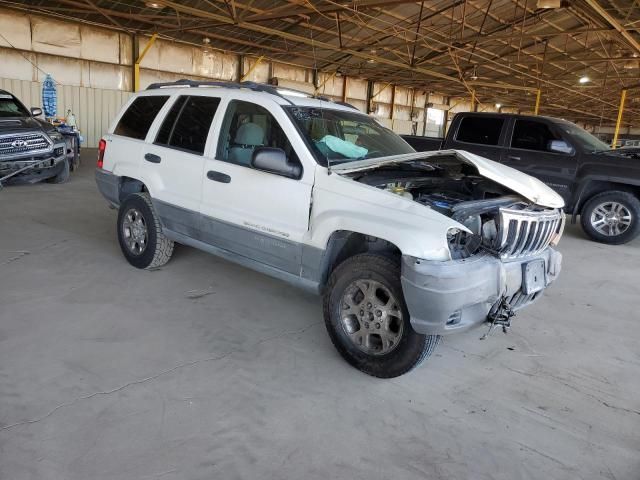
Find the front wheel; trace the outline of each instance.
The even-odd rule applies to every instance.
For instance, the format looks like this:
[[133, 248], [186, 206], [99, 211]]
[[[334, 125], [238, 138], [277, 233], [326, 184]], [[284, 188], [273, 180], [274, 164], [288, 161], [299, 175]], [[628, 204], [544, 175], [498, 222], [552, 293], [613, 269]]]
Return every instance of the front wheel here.
[[141, 269], [147, 269], [159, 267], [167, 263], [171, 257], [175, 244], [163, 234], [160, 223], [155, 213], [149, 196], [144, 193], [137, 193], [127, 197], [120, 207], [117, 222], [119, 243], [124, 256], [131, 265]]
[[608, 244], [621, 244], [629, 242], [640, 233], [640, 200], [631, 193], [622, 191], [610, 191], [598, 194], [587, 201], [581, 213], [581, 223], [584, 230], [593, 240]]
[[400, 282], [400, 265], [391, 259], [375, 254], [359, 254], [348, 259], [339, 265], [330, 276], [324, 297], [324, 318], [329, 335], [335, 347], [348, 363], [367, 374], [383, 378], [397, 377], [410, 371], [431, 355], [439, 341], [440, 336], [417, 334], [411, 325]]

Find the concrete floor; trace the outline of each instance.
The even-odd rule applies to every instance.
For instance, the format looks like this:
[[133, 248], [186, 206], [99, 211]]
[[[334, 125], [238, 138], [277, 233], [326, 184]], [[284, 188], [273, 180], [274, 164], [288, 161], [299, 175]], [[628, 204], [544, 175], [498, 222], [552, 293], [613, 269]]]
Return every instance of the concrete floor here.
[[414, 372], [394, 380], [378, 380], [357, 372], [339, 357], [324, 331], [319, 298], [290, 289], [287, 285], [190, 248], [178, 248], [169, 264], [155, 272], [140, 271], [128, 265], [119, 251], [115, 230], [116, 212], [107, 208], [93, 182], [93, 152], [87, 152], [85, 163], [67, 185], [41, 185], [5, 188], [0, 194], [0, 480], [257, 479], [590, 479], [640, 479], [640, 317], [638, 305], [640, 242], [614, 248], [587, 241], [576, 226], [569, 227], [560, 248], [565, 256], [563, 275], [540, 302], [519, 315], [511, 332], [478, 341], [484, 330], [446, 338], [431, 359]]

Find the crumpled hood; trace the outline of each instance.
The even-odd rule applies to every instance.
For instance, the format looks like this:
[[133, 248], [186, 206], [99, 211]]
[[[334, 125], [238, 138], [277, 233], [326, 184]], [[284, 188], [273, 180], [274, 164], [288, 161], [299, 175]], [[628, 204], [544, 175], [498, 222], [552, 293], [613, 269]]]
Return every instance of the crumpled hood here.
[[[441, 150], [430, 152], [421, 152], [342, 163], [337, 165], [332, 165], [331, 169], [337, 173], [348, 173], [373, 169], [386, 165], [416, 160], [426, 160], [454, 156], [462, 162], [475, 166], [481, 176], [496, 182], [510, 189], [537, 204], [545, 207], [558, 208], [564, 207], [564, 199], [552, 189], [539, 180], [515, 169], [463, 150]], [[437, 164], [437, 160], [432, 163]]]

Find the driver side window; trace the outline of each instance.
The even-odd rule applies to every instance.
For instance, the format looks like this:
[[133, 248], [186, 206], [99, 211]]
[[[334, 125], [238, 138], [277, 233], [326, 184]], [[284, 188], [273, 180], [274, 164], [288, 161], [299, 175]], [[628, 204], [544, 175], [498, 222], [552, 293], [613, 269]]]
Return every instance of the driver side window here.
[[511, 148], [540, 151], [553, 152], [551, 146], [553, 140], [563, 140], [560, 136], [556, 134], [545, 124], [540, 122], [528, 120], [524, 120], [516, 119], [511, 144]]
[[255, 150], [261, 147], [269, 147], [282, 149], [291, 161], [300, 162], [286, 135], [276, 120], [267, 109], [259, 105], [248, 102], [234, 100], [229, 105], [225, 117], [217, 152], [217, 158], [227, 162], [250, 167], [252, 158]]

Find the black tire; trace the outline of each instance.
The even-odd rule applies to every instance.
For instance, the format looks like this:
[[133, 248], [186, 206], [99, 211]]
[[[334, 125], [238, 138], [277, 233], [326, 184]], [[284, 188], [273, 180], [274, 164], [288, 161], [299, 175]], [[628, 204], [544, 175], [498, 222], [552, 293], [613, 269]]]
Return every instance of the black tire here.
[[49, 183], [56, 184], [66, 183], [70, 177], [70, 167], [69, 162], [66, 158], [63, 162], [63, 168], [56, 176], [52, 177], [47, 180]]
[[[583, 229], [590, 238], [598, 242], [608, 244], [623, 244], [629, 242], [640, 234], [640, 200], [631, 193], [623, 191], [609, 191], [595, 195], [586, 202], [581, 212], [581, 224]], [[624, 225], [620, 223], [617, 227], [613, 226], [612, 227], [600, 225], [600, 231], [594, 222], [598, 222], [601, 217], [598, 213], [611, 207], [614, 204], [619, 204], [628, 212], [630, 219], [630, 224], [622, 231], [620, 231]], [[616, 234], [617, 230], [621, 233]]]
[[[400, 279], [400, 267], [397, 261], [383, 256], [372, 254], [358, 254], [344, 261], [331, 274], [325, 290], [323, 305], [325, 323], [330, 337], [335, 347], [348, 363], [365, 373], [379, 378], [391, 378], [401, 376], [419, 365], [434, 351], [441, 338], [437, 335], [425, 335], [415, 332], [411, 326], [408, 311], [404, 300]], [[370, 288], [373, 282], [393, 297], [388, 297], [387, 304], [393, 300], [402, 318], [389, 316], [396, 325], [393, 329], [398, 337], [390, 351], [383, 353], [384, 347], [380, 347], [381, 353], [367, 353], [351, 339], [345, 324], [359, 323], [357, 329], [352, 335], [357, 335], [361, 328], [364, 335], [374, 339], [377, 333], [373, 328], [381, 328], [376, 322], [377, 309], [374, 301], [372, 309], [367, 311], [372, 317], [362, 316], [361, 310], [352, 315], [343, 315], [348, 304], [343, 299], [350, 298], [355, 304], [359, 294], [363, 299], [352, 308], [359, 309], [367, 299], [362, 295], [365, 291], [353, 286], [354, 282], [363, 281], [366, 286]], [[360, 291], [355, 298], [349, 296], [352, 290]], [[366, 317], [372, 319], [365, 328], [363, 321]]]
[[[146, 193], [137, 193], [128, 196], [120, 206], [117, 223], [118, 237], [119, 243], [124, 256], [130, 264], [137, 268], [144, 269], [150, 269], [159, 267], [167, 263], [173, 254], [174, 242], [170, 240], [163, 234], [161, 226], [150, 199]], [[136, 238], [140, 237], [138, 242], [139, 248], [132, 248], [131, 244], [135, 244], [137, 240], [133, 240], [131, 218], [135, 218], [138, 226]], [[143, 235], [139, 233], [145, 231]]]

